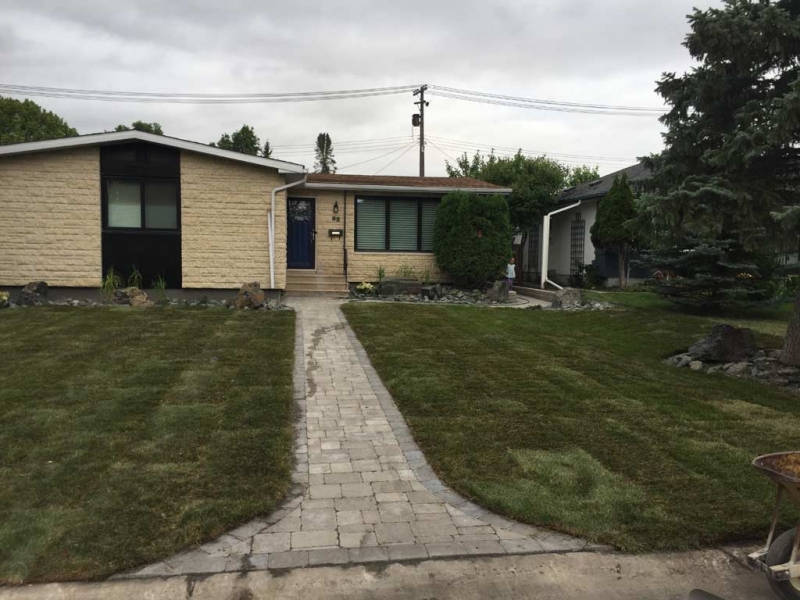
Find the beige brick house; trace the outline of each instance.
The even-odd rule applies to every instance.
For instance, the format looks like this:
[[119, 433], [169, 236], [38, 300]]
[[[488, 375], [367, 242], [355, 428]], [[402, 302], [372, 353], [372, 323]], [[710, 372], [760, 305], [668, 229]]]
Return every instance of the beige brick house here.
[[374, 281], [381, 266], [388, 277], [411, 269], [417, 274], [429, 273], [434, 282], [447, 277], [438, 271], [432, 251], [434, 215], [441, 197], [451, 191], [509, 194], [509, 190], [471, 179], [309, 174], [302, 165], [232, 152], [193, 142], [135, 131], [127, 131], [0, 146], [0, 286], [19, 286], [40, 279], [55, 287], [98, 288], [109, 269], [127, 278], [134, 269], [141, 273], [144, 287], [163, 277], [171, 288], [206, 290], [238, 288], [244, 282], [259, 281], [264, 288], [293, 291], [345, 291], [347, 282]]

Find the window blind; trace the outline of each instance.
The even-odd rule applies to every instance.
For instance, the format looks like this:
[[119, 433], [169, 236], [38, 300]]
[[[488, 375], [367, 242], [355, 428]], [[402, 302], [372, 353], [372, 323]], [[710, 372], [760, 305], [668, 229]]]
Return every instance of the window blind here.
[[390, 250], [395, 251], [417, 251], [417, 237], [418, 233], [417, 222], [418, 201], [415, 199], [392, 199], [390, 206]]
[[436, 211], [439, 205], [439, 200], [423, 200], [421, 208], [421, 250], [429, 252], [433, 251], [433, 246], [434, 228]]
[[357, 232], [357, 248], [361, 250], [386, 250], [386, 203], [385, 199], [364, 198], [357, 200], [357, 220], [356, 224]]

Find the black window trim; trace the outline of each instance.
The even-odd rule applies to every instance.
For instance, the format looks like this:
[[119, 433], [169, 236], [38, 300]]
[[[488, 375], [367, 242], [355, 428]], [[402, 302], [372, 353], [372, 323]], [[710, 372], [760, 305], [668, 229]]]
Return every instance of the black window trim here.
[[[354, 250], [357, 252], [364, 252], [406, 254], [412, 253], [419, 254], [433, 254], [433, 250], [422, 250], [422, 206], [425, 201], [434, 201], [441, 204], [441, 198], [437, 197], [431, 197], [415, 196], [411, 197], [401, 196], [384, 196], [356, 195], [354, 201]], [[414, 250], [390, 250], [390, 234], [391, 200], [415, 200], [417, 203], [417, 248]], [[358, 212], [359, 200], [366, 200], [380, 200], [384, 201], [385, 211], [385, 230], [384, 249], [362, 249], [358, 247]]]
[[[112, 233], [150, 234], [169, 235], [181, 235], [181, 184], [180, 177], [155, 176], [113, 175], [102, 175], [101, 179], [102, 211], [102, 231]], [[115, 227], [108, 224], [109, 203], [108, 194], [108, 180], [138, 181], [140, 189], [140, 201], [141, 227]], [[145, 190], [148, 181], [173, 182], [176, 186], [176, 228], [154, 228], [146, 226]]]

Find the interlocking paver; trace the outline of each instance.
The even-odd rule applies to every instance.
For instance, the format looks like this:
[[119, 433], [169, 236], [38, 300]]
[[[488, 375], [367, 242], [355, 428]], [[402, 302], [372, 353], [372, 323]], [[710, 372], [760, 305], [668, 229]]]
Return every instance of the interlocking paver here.
[[291, 545], [292, 549], [302, 549], [328, 547], [338, 545], [338, 532], [335, 530], [319, 530], [317, 531], [307, 531], [295, 532], [291, 534]]
[[255, 535], [252, 540], [252, 553], [256, 554], [265, 553], [283, 552], [291, 550], [291, 533], [286, 533], [268, 533]]
[[584, 541], [510, 521], [464, 499], [442, 483], [427, 463], [402, 416], [340, 312], [335, 301], [310, 298], [292, 301], [297, 310], [293, 396], [301, 412], [295, 427], [295, 463], [291, 477], [298, 491], [269, 517], [246, 524], [197, 549], [140, 569], [131, 576], [295, 568], [304, 566], [491, 554], [581, 550], [587, 547]]
[[412, 543], [416, 540], [409, 524], [404, 522], [398, 523], [380, 523], [375, 525], [375, 533], [378, 543], [383, 544], [406, 543]]

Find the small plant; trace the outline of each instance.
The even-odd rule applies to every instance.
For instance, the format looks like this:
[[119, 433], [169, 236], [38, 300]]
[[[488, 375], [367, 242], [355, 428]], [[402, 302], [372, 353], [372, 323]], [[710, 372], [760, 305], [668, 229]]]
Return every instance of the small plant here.
[[10, 296], [9, 292], [4, 291], [0, 291], [0, 309], [5, 308], [9, 306], [9, 296]]
[[157, 292], [159, 297], [159, 300], [163, 301], [167, 301], [166, 291], [167, 287], [167, 283], [163, 275], [159, 274], [156, 279], [151, 282], [151, 288]]
[[379, 284], [382, 283], [383, 279], [385, 279], [386, 275], [386, 273], [385, 269], [382, 265], [378, 267], [377, 272], [377, 276]]
[[111, 267], [108, 270], [102, 281], [101, 294], [107, 298], [111, 298], [116, 290], [122, 287], [123, 283], [122, 277]]
[[371, 283], [367, 282], [362, 282], [356, 286], [356, 290], [360, 293], [365, 294], [373, 294], [375, 290], [375, 286]]
[[128, 286], [131, 287], [142, 288], [142, 276], [136, 265], [133, 265], [131, 273], [128, 279]]
[[397, 269], [396, 273], [398, 277], [405, 278], [413, 278], [415, 274], [415, 271], [413, 267], [407, 263], [402, 263]]
[[421, 283], [426, 284], [430, 283], [431, 281], [431, 271], [429, 267], [427, 267], [421, 272], [420, 279]]

